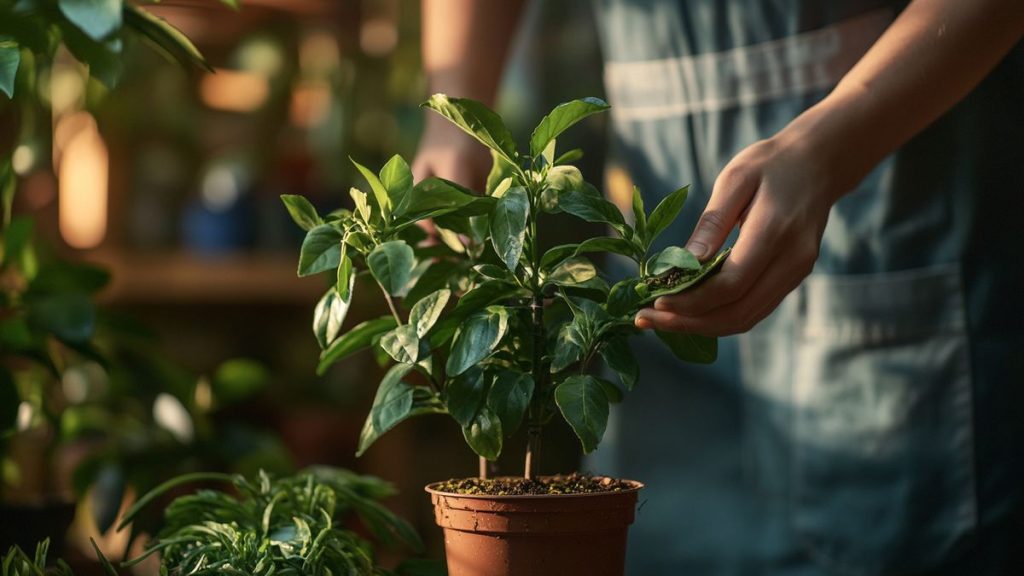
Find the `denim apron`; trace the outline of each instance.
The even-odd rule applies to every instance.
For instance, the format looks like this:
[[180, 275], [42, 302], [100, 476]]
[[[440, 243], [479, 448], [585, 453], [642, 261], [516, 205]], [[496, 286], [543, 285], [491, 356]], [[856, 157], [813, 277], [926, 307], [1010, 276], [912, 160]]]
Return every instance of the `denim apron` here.
[[[630, 542], [629, 575], [1019, 574], [1007, 565], [1010, 550], [1020, 550], [1019, 511], [1024, 478], [1024, 234], [1024, 50], [1021, 44], [959, 105], [878, 166], [832, 209], [814, 272], [767, 319], [745, 335], [720, 340], [720, 359], [712, 366], [681, 365], [652, 339], [636, 346], [643, 380], [624, 403], [615, 407], [604, 444], [587, 465], [648, 483]], [[682, 184], [691, 183], [690, 198], [679, 222], [664, 236], [664, 243], [683, 244], [705, 205], [717, 173], [741, 149], [778, 131], [799, 114], [823, 98], [891, 23], [903, 4], [889, 1], [711, 0], [596, 0], [616, 151], [650, 206]]]

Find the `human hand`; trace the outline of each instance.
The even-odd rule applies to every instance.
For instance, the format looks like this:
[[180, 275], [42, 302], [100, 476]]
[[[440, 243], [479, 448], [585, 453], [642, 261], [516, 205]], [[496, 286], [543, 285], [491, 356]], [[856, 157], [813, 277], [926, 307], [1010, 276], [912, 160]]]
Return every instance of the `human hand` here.
[[725, 168], [716, 180], [710, 200], [686, 246], [702, 262], [714, 256], [735, 226], [741, 226], [738, 239], [720, 272], [693, 290], [657, 299], [653, 307], [641, 310], [634, 321], [638, 328], [721, 336], [745, 332], [769, 314], [812, 270], [831, 206], [845, 190], [832, 177], [830, 156], [824, 148], [784, 131], [775, 137], [755, 143], [738, 154]]

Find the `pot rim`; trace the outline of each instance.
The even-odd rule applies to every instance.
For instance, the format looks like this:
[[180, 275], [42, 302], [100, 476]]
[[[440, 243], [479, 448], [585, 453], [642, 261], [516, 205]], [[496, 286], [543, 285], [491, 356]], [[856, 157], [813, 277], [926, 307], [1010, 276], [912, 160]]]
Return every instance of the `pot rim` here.
[[[630, 488], [624, 490], [568, 494], [532, 494], [510, 495], [468, 494], [463, 494], [444, 491], [435, 488], [446, 481], [433, 482], [424, 487], [425, 492], [434, 495], [455, 498], [463, 498], [481, 500], [515, 501], [520, 500], [593, 498], [614, 496], [635, 493], [646, 487], [644, 483], [634, 480], [622, 478], [613, 478], [618, 481], [630, 484]], [[500, 478], [523, 478], [512, 476], [501, 476]], [[607, 476], [596, 476], [596, 478], [611, 478]], [[542, 478], [549, 478], [553, 476], [542, 476]]]

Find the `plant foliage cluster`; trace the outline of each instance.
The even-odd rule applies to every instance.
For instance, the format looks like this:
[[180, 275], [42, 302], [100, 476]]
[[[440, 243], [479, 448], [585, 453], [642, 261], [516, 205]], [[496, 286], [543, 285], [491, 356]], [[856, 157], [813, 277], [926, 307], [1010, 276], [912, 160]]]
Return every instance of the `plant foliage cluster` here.
[[[261, 472], [257, 477], [205, 473], [186, 475], [170, 480], [141, 498], [127, 513], [119, 529], [124, 529], [142, 509], [155, 505], [168, 492], [190, 482], [227, 483], [233, 491], [204, 489], [175, 498], [164, 511], [164, 526], [139, 557], [121, 564], [128, 569], [158, 554], [161, 576], [206, 575], [268, 576], [275, 575], [342, 576], [425, 576], [444, 573], [438, 562], [409, 560], [393, 572], [378, 567], [372, 543], [350, 528], [356, 518], [379, 544], [389, 547], [403, 546], [421, 553], [423, 545], [412, 527], [379, 503], [395, 493], [390, 484], [372, 476], [361, 476], [340, 468], [314, 467], [292, 476], [276, 478]], [[41, 576], [45, 573], [74, 576], [67, 564], [59, 560], [51, 572], [46, 572], [48, 543], [41, 543], [32, 558], [15, 546], [4, 557], [0, 576]], [[96, 550], [105, 574], [116, 576], [118, 570]]]
[[[312, 328], [322, 349], [318, 371], [363, 348], [376, 346], [394, 361], [378, 389], [358, 445], [362, 454], [378, 437], [412, 415], [446, 413], [458, 422], [471, 449], [490, 460], [500, 454], [506, 437], [526, 426], [529, 438], [525, 476], [531, 477], [531, 458], [539, 447], [541, 427], [558, 415], [572, 427], [587, 453], [597, 446], [605, 431], [609, 410], [637, 381], [638, 367], [626, 340], [635, 334], [634, 313], [657, 296], [686, 289], [717, 269], [725, 254], [703, 264], [681, 246], [654, 251], [655, 240], [676, 219], [688, 194], [686, 186], [672, 193], [648, 213], [639, 192], [634, 189], [631, 219], [626, 217], [570, 164], [583, 154], [578, 149], [556, 154], [557, 136], [584, 118], [609, 109], [603, 101], [591, 97], [562, 104], [541, 120], [531, 136], [528, 153], [518, 153], [512, 136], [498, 115], [478, 102], [437, 94], [424, 103], [490, 149], [495, 160], [482, 194], [438, 177], [414, 183], [407, 161], [396, 155], [377, 173], [355, 162], [370, 191], [350, 190], [353, 207], [321, 216], [302, 196], [282, 196], [294, 220], [307, 231], [299, 256], [298, 275], [305, 276], [330, 271], [336, 278], [316, 307]], [[542, 250], [542, 221], [556, 212], [607, 225], [613, 235]], [[353, 297], [356, 276], [368, 276], [384, 296], [392, 314], [341, 329]], [[658, 334], [679, 357], [690, 361], [711, 362], [716, 356], [716, 340], [693, 335]], [[638, 275], [608, 285], [589, 257], [599, 253], [615, 253], [635, 261]], [[441, 242], [424, 243], [425, 233], [419, 223], [431, 220]], [[615, 383], [594, 374], [596, 362], [603, 362], [619, 379]], [[670, 274], [680, 282], [664, 282]]]

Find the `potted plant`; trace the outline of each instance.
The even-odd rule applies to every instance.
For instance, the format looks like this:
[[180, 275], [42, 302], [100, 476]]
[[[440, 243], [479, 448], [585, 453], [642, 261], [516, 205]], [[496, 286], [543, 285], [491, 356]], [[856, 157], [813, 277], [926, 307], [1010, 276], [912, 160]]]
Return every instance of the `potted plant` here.
[[[684, 248], [674, 246], [652, 253], [653, 242], [677, 216], [687, 196], [687, 186], [672, 193], [648, 214], [636, 189], [629, 220], [570, 164], [582, 155], [578, 149], [556, 155], [556, 137], [580, 120], [609, 108], [601, 99], [587, 98], [562, 104], [541, 120], [530, 138], [529, 153], [521, 154], [499, 116], [478, 102], [436, 94], [424, 104], [491, 149], [495, 161], [482, 194], [436, 177], [414, 184], [407, 162], [396, 155], [376, 174], [356, 162], [371, 191], [350, 190], [354, 208], [320, 216], [302, 196], [282, 197], [294, 220], [307, 231], [300, 253], [299, 276], [329, 271], [337, 277], [314, 310], [313, 330], [322, 349], [318, 371], [363, 348], [375, 345], [394, 361], [381, 382], [360, 437], [359, 455], [380, 436], [410, 416], [448, 413], [462, 429], [466, 442], [483, 459], [493, 460], [501, 453], [505, 438], [523, 428], [528, 438], [522, 478], [513, 478], [478, 478], [430, 484], [437, 522], [445, 529], [448, 568], [451, 575], [622, 574], [627, 533], [641, 484], [631, 480], [578, 476], [539, 477], [536, 468], [545, 423], [562, 417], [577, 434], [584, 452], [594, 451], [604, 434], [610, 407], [637, 381], [638, 367], [628, 345], [635, 313], [660, 295], [682, 291], [718, 269], [726, 252], [703, 264]], [[614, 235], [542, 250], [544, 218], [559, 212], [608, 226]], [[358, 276], [367, 277], [379, 290], [391, 314], [341, 330]], [[682, 360], [712, 362], [718, 353], [716, 340], [695, 335], [658, 333], [662, 341]], [[612, 252], [637, 262], [637, 275], [608, 285], [587, 255]], [[425, 234], [416, 223], [432, 220], [441, 243], [422, 243]], [[594, 372], [599, 361], [618, 379], [615, 383]]]

